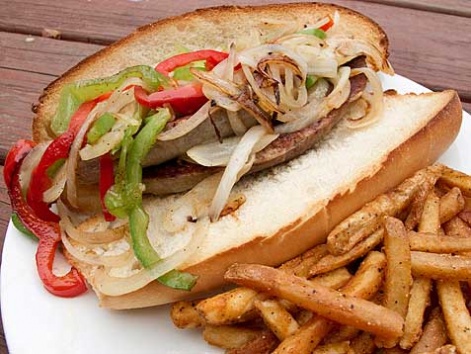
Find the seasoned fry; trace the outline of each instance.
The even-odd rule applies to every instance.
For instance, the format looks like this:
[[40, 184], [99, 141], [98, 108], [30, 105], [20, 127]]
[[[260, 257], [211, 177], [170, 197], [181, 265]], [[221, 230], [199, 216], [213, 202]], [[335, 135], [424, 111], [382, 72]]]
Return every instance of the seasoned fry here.
[[374, 342], [374, 338], [370, 333], [366, 332], [362, 332], [362, 333], [351, 341], [351, 347], [355, 354], [373, 354], [376, 348], [376, 346]]
[[400, 346], [404, 349], [410, 349], [419, 339], [422, 333], [422, 330], [425, 310], [430, 303], [430, 294], [432, 286], [432, 280], [425, 278], [416, 278], [413, 283], [410, 295], [410, 299], [408, 309], [405, 320], [404, 334], [400, 341]]
[[173, 322], [176, 327], [181, 329], [190, 328], [195, 328], [199, 327], [203, 325], [203, 321], [195, 307], [198, 302], [192, 301], [180, 301], [172, 304], [170, 315]]
[[407, 230], [413, 230], [418, 224], [420, 219], [423, 212], [425, 201], [428, 195], [433, 188], [434, 187], [434, 183], [425, 183], [420, 185], [412, 200], [410, 210], [404, 222], [404, 224]]
[[437, 233], [441, 226], [439, 217], [440, 205], [440, 200], [438, 196], [432, 191], [427, 197], [424, 205], [423, 212], [419, 221], [418, 230], [420, 232], [424, 232]]
[[241, 322], [254, 317], [256, 313], [254, 305], [254, 300], [259, 296], [256, 290], [245, 288], [236, 288], [229, 291], [225, 292], [204, 300], [199, 303], [196, 308], [206, 323], [214, 325], [219, 325], [236, 323]]
[[363, 256], [373, 249], [381, 242], [383, 238], [384, 230], [381, 228], [375, 232], [366, 239], [358, 244], [354, 247], [348, 252], [344, 254], [338, 256], [332, 255], [328, 255], [324, 257], [316, 264], [311, 268], [310, 272], [310, 276], [314, 276], [342, 267]]
[[412, 284], [411, 261], [409, 242], [405, 228], [402, 222], [398, 219], [388, 217], [385, 221], [384, 248], [387, 264], [385, 276], [383, 305], [388, 308], [398, 313], [405, 319], [408, 306], [410, 289]]
[[205, 341], [212, 345], [227, 349], [238, 348], [255, 339], [263, 334], [263, 330], [261, 329], [252, 328], [237, 326], [216, 326], [208, 325], [204, 327], [203, 333], [203, 337]]
[[461, 172], [457, 171], [445, 166], [443, 166], [442, 172], [439, 181], [440, 184], [444, 184], [450, 187], [458, 187], [462, 192], [466, 196], [471, 196], [471, 177]]
[[288, 271], [293, 274], [302, 277], [308, 277], [309, 269], [320, 260], [320, 259], [328, 254], [327, 244], [321, 244], [307, 251], [301, 255], [281, 265], [280, 268], [281, 269]]
[[412, 268], [412, 272], [414, 276], [436, 279], [465, 280], [471, 280], [471, 256], [466, 256], [430, 253], [426, 252], [412, 251], [411, 254]]
[[334, 328], [324, 340], [324, 344], [338, 343], [341, 342], [345, 341], [349, 341], [355, 338], [360, 332], [360, 330], [354, 327], [350, 326], [341, 326], [337, 328]]
[[395, 189], [389, 193], [381, 195], [336, 226], [328, 236], [327, 243], [330, 252], [335, 255], [340, 255], [346, 253], [361, 241], [377, 229], [381, 223], [381, 216], [386, 215], [393, 216], [406, 207], [412, 200], [414, 195], [419, 189], [422, 184], [435, 182], [442, 170], [442, 165], [433, 165], [416, 173], [416, 174], [402, 183]]
[[471, 237], [471, 228], [467, 222], [463, 221], [463, 219], [460, 216], [454, 217], [452, 219], [442, 225], [446, 235], [464, 237], [462, 238], [467, 238]]
[[347, 284], [351, 280], [352, 276], [348, 270], [344, 267], [342, 267], [320, 275], [310, 279], [310, 282], [314, 284], [318, 284], [326, 287], [334, 289], [338, 289]]
[[[448, 339], [447, 337], [445, 323], [440, 308], [436, 307], [431, 313], [430, 318], [424, 327], [423, 333], [419, 340], [411, 350], [410, 354], [419, 354], [423, 353], [432, 352], [446, 344]], [[407, 333], [407, 330], [404, 331]]]
[[407, 351], [406, 351], [401, 348], [397, 346], [396, 347], [390, 348], [384, 348], [381, 352], [381, 353], [388, 354], [407, 354]]
[[440, 214], [440, 224], [448, 221], [464, 209], [465, 205], [465, 201], [459, 188], [455, 187], [442, 197], [440, 199], [439, 216]]
[[333, 343], [327, 344], [320, 346], [313, 351], [312, 350], [312, 354], [329, 354], [333, 353], [340, 354], [354, 354], [351, 350], [349, 341], [345, 341], [343, 342]]
[[442, 309], [449, 336], [452, 342], [456, 347], [460, 353], [471, 353], [471, 317], [468, 310], [458, 281], [437, 281], [436, 283], [440, 305]]
[[259, 336], [240, 347], [226, 350], [226, 354], [267, 354], [271, 353], [277, 346], [279, 342], [275, 335], [270, 331], [267, 330], [262, 332]]
[[[459, 218], [468, 224], [468, 226], [471, 226], [471, 209], [470, 209], [465, 210], [461, 211], [458, 215]], [[471, 201], [471, 198], [470, 199]]]
[[255, 300], [254, 305], [258, 310], [264, 322], [267, 326], [278, 338], [278, 339], [282, 340], [291, 335], [299, 328], [298, 324], [289, 312], [280, 304], [278, 300], [274, 299], [269, 299], [265, 300]]
[[226, 280], [231, 281], [243, 286], [247, 286], [290, 301], [301, 307], [315, 312], [322, 316], [342, 324], [355, 326], [360, 329], [368, 331], [387, 339], [396, 338], [402, 335], [403, 320], [399, 314], [368, 301], [345, 295], [340, 292], [318, 285], [313, 284], [306, 280], [286, 273], [277, 269], [265, 266], [249, 264], [235, 264], [227, 269], [225, 276]]
[[407, 234], [409, 235], [410, 248], [414, 251], [419, 251], [437, 253], [443, 253], [466, 252], [471, 251], [471, 238], [465, 238], [458, 236], [440, 236], [435, 234], [429, 233], [418, 233], [411, 231]]

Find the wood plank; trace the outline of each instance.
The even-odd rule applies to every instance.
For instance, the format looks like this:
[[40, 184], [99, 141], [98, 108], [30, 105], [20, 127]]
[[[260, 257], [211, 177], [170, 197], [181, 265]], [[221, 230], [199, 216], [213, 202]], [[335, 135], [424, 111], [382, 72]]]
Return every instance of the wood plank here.
[[[376, 3], [348, 0], [339, 0], [334, 2], [357, 10], [375, 19], [388, 33], [391, 43], [391, 60], [398, 73], [406, 76], [432, 89], [453, 88], [457, 89], [465, 100], [471, 100], [471, 62], [469, 58], [468, 49], [471, 42], [471, 21], [467, 18], [398, 7], [394, 7]], [[5, 10], [0, 13], [0, 28], [27, 33], [40, 33], [44, 27], [58, 29], [65, 38], [96, 42], [109, 43], [129, 33], [136, 27], [160, 18], [174, 15], [202, 7], [225, 4], [224, 0], [197, 0], [181, 2], [177, 8], [170, 0], [130, 2], [108, 0], [85, 2], [78, 2], [74, 0], [65, 0], [61, 2], [61, 12], [65, 16], [57, 16], [53, 3], [47, 0], [38, 0], [33, 8], [26, 0], [14, 1], [0, 0], [0, 6]], [[248, 4], [252, 1], [236, 0], [233, 4]], [[259, 4], [273, 2], [270, 0], [258, 0]], [[384, 16], [385, 13], [394, 13], [394, 16]], [[280, 2], [288, 2], [291, 0], [280, 0]], [[436, 30], [438, 22], [440, 29]]]
[[453, 15], [465, 17], [471, 17], [471, 2], [468, 0], [447, 0], [445, 1], [441, 0], [363, 0], [365, 1], [378, 3], [407, 8], [416, 9], [427, 11], [440, 13]]
[[[9, 199], [7, 191], [2, 177], [0, 180], [0, 262], [1, 264], [5, 236], [11, 212]], [[3, 326], [1, 319], [1, 308], [0, 310], [0, 353], [8, 353]], [[0, 175], [3, 176], [3, 166], [0, 166]]]

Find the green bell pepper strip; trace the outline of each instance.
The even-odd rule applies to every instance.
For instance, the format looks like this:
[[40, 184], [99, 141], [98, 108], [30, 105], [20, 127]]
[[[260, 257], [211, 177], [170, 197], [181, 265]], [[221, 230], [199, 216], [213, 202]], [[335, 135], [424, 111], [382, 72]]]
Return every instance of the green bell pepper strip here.
[[110, 131], [116, 121], [115, 117], [109, 113], [105, 113], [98, 118], [93, 124], [87, 134], [87, 143], [93, 144], [98, 141], [101, 137]]
[[298, 33], [313, 35], [323, 40], [326, 39], [327, 35], [325, 31], [319, 28], [309, 28], [301, 31]]
[[129, 67], [110, 77], [87, 80], [69, 84], [63, 88], [59, 101], [59, 105], [51, 123], [51, 129], [57, 136], [66, 131], [71, 117], [78, 107], [83, 103], [94, 99], [105, 93], [115, 90], [121, 86], [128, 78], [135, 77], [141, 78], [144, 81], [151, 91], [155, 91], [160, 87], [168, 82], [168, 78], [157, 72], [152, 67], [145, 65], [136, 65], [138, 66]]
[[308, 90], [314, 86], [318, 79], [318, 77], [313, 75], [307, 75], [305, 85], [306, 89], [308, 89]]
[[38, 239], [22, 222], [17, 214], [18, 213], [12, 213], [11, 217], [13, 225], [14, 225], [16, 229], [25, 235], [34, 240], [37, 241]]
[[185, 290], [190, 291], [196, 283], [197, 279], [197, 276], [185, 272], [181, 272], [176, 270], [173, 270], [158, 278], [157, 280], [162, 284], [175, 289]]

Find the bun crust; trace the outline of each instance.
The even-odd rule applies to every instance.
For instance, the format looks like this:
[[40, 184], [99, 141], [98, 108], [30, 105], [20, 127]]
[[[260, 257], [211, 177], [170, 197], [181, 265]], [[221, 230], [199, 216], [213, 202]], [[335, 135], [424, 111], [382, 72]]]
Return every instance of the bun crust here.
[[[357, 177], [347, 181], [339, 188], [335, 186], [328, 186], [332, 191], [327, 199], [313, 201], [312, 205], [301, 211], [299, 215], [272, 233], [258, 234], [254, 231], [249, 241], [237, 244], [238, 236], [243, 236], [243, 229], [229, 230], [222, 236], [220, 231], [225, 229], [221, 221], [215, 222], [216, 236], [208, 235], [208, 244], [220, 242], [220, 237], [227, 237], [234, 246], [228, 248], [221, 244], [217, 245], [221, 250], [206, 258], [195, 259], [194, 263], [183, 270], [199, 276], [197, 284], [191, 292], [174, 290], [154, 282], [136, 292], [116, 297], [106, 296], [97, 292], [101, 306], [114, 309], [126, 309], [153, 306], [200, 296], [207, 292], [224, 286], [223, 275], [228, 266], [236, 262], [277, 265], [324, 241], [327, 235], [335, 225], [366, 203], [395, 186], [418, 170], [431, 164], [443, 153], [455, 138], [461, 126], [461, 104], [455, 91], [445, 91], [440, 93], [399, 95], [387, 95], [384, 117], [377, 123], [382, 134], [371, 139], [375, 141], [384, 141], [391, 132], [391, 125], [414, 126], [408, 133], [395, 138], [397, 145], [391, 149], [378, 152], [378, 160], [364, 159], [364, 164], [352, 167], [332, 164], [326, 168], [325, 174], [334, 173], [339, 169], [354, 168], [361, 172]], [[293, 164], [276, 168], [274, 173], [284, 173], [296, 175], [296, 169], [304, 166], [309, 159], [315, 158], [315, 154], [331, 154], [330, 140], [340, 139], [340, 146], [344, 143], [340, 126], [315, 149], [295, 160]], [[270, 177], [265, 174], [260, 174], [241, 187], [249, 199]], [[250, 223], [251, 219], [243, 218], [248, 214], [271, 220], [262, 207], [247, 206], [250, 210], [246, 213], [237, 215], [240, 224]], [[93, 279], [90, 269], [70, 259], [75, 266], [84, 273], [93, 286]], [[347, 141], [345, 146], [338, 148], [347, 151], [356, 148]], [[286, 195], [283, 204], [289, 207], [292, 203], [290, 195]], [[290, 186], [284, 186], [290, 181], [282, 180], [279, 188], [289, 190]], [[305, 180], [305, 194], [309, 193], [309, 181]], [[312, 173], [307, 166], [304, 175]], [[155, 223], [161, 222], [153, 219]]]
[[169, 18], [141, 27], [128, 36], [99, 51], [69, 70], [47, 87], [40, 98], [33, 124], [33, 140], [38, 141], [50, 139], [54, 136], [49, 127], [57, 106], [61, 90], [66, 84], [79, 80], [109, 76], [127, 67], [142, 64], [154, 65], [160, 61], [178, 52], [180, 48], [208, 49], [227, 48], [232, 41], [250, 37], [250, 31], [267, 31], [262, 28], [263, 21], [288, 23], [293, 22], [301, 24], [314, 23], [328, 15], [332, 15], [337, 11], [341, 18], [341, 31], [346, 35], [376, 43], [385, 63], [388, 56], [388, 38], [379, 25], [358, 12], [335, 5], [315, 3], [291, 3], [293, 4], [257, 6], [224, 6], [201, 9], [193, 12]]

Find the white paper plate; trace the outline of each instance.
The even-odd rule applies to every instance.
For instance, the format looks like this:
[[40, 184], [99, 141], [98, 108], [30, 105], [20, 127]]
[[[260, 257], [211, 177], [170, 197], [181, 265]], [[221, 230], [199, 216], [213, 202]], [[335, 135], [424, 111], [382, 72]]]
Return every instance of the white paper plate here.
[[[116, 312], [99, 308], [97, 300], [91, 292], [74, 299], [64, 299], [52, 296], [45, 291], [36, 273], [35, 258], [36, 243], [19, 233], [10, 223], [5, 240], [1, 278], [1, 301], [4, 329], [11, 354], [38, 353], [56, 354], [95, 353], [104, 354], [137, 353], [141, 354], [170, 353], [220, 353], [223, 351], [205, 344], [199, 330], [179, 330], [174, 327], [169, 318], [169, 307]], [[471, 115], [464, 113], [463, 125], [457, 139], [440, 160], [450, 166], [471, 174], [471, 160], [468, 156], [471, 149]], [[427, 92], [427, 89], [403, 77], [397, 75], [393, 77], [383, 76], [383, 84], [386, 89], [394, 88], [401, 93], [412, 92]]]

